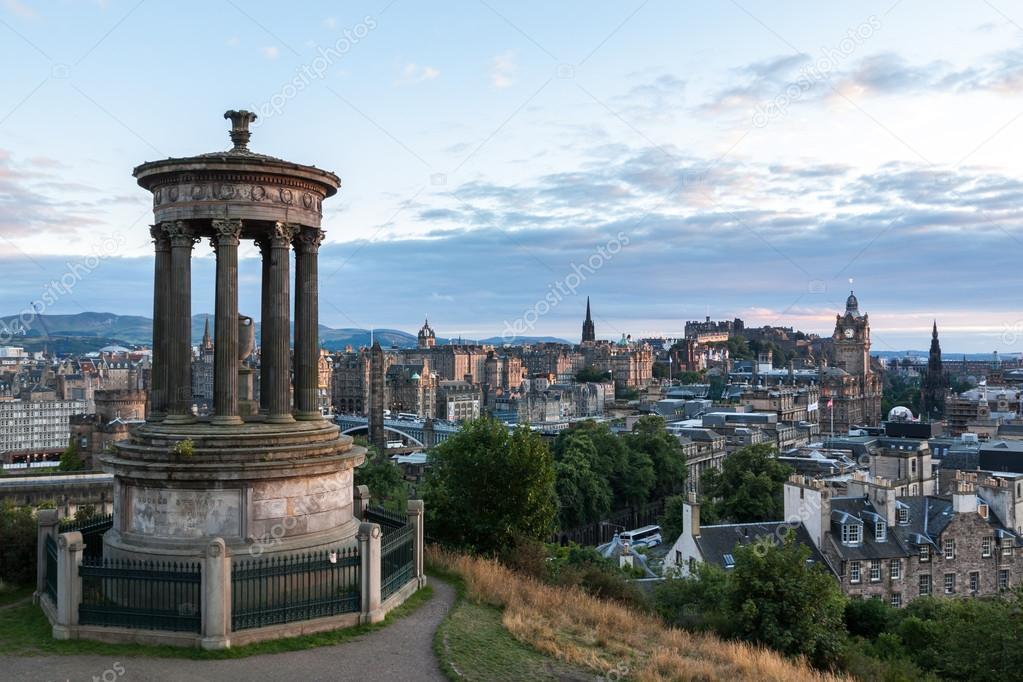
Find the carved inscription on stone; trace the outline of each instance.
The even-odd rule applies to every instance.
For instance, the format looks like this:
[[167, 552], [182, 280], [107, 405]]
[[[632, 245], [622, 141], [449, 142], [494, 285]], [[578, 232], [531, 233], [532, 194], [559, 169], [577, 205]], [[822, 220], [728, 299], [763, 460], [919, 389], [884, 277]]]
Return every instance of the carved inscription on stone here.
[[166, 538], [191, 538], [211, 536], [234, 537], [241, 535], [240, 511], [241, 507], [241, 490], [187, 490], [132, 487], [129, 491], [130, 511], [129, 531], [143, 535]]

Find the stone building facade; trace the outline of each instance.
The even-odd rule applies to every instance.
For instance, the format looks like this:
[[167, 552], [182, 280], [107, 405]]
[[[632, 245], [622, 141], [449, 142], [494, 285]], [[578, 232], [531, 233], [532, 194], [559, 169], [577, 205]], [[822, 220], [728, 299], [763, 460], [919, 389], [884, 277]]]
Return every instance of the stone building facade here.
[[822, 416], [822, 422], [827, 419], [827, 429], [834, 428], [835, 433], [844, 434], [853, 426], [876, 426], [880, 424], [882, 383], [879, 371], [872, 362], [870, 356], [870, 328], [868, 316], [859, 312], [857, 297], [851, 292], [847, 300], [845, 315], [836, 315], [836, 324], [833, 339], [834, 365], [820, 371], [822, 400], [833, 405]]

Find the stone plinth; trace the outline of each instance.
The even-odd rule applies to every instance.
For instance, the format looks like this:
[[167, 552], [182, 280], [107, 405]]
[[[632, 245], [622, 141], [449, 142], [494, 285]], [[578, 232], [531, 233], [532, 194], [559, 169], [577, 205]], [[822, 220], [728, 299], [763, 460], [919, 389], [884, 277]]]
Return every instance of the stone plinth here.
[[293, 423], [282, 425], [251, 421], [239, 426], [221, 426], [201, 421], [192, 425], [167, 427], [161, 423], [141, 425], [130, 442], [119, 443], [116, 452], [101, 456], [102, 467], [115, 474], [114, 501], [114, 526], [104, 538], [104, 556], [115, 558], [178, 560], [203, 554], [211, 537], [222, 537], [232, 555], [260, 556], [352, 545], [359, 525], [353, 510], [353, 469], [364, 460], [365, 448], [353, 446], [350, 437], [340, 435], [337, 426], [325, 421]]

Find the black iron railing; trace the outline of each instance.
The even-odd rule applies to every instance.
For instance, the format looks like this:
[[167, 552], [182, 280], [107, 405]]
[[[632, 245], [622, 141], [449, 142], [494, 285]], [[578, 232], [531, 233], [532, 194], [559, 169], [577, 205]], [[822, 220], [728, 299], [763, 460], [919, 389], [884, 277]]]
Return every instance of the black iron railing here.
[[361, 607], [360, 556], [358, 547], [281, 557], [270, 557], [233, 562], [231, 576], [232, 630], [240, 630], [324, 617], [359, 611]]
[[79, 611], [80, 624], [189, 632], [201, 632], [201, 572], [198, 564], [84, 558], [79, 570], [82, 581], [82, 601]]
[[45, 539], [46, 564], [45, 583], [46, 592], [52, 600], [54, 605], [57, 605], [58, 583], [58, 571], [57, 548], [55, 537], [50, 533]]
[[385, 537], [394, 532], [403, 529], [408, 523], [407, 515], [401, 513], [388, 510], [381, 507], [367, 507], [364, 520], [379, 524], [381, 528], [382, 535]]
[[415, 567], [415, 527], [410, 524], [384, 535], [381, 544], [381, 599], [385, 600], [413, 578]]
[[76, 531], [81, 532], [85, 546], [83, 557], [91, 559], [98, 559], [102, 557], [103, 542], [102, 538], [104, 533], [112, 527], [113, 523], [112, 515], [93, 516], [83, 521], [77, 521], [73, 519], [63, 519], [59, 526], [59, 533], [64, 533]]

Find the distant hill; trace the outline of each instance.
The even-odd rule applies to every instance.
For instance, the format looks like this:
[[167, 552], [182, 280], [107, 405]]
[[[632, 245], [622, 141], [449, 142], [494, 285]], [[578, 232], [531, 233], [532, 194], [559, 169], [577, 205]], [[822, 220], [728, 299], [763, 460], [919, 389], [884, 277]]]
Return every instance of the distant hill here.
[[[8, 343], [23, 346], [31, 350], [41, 350], [44, 346], [57, 353], [80, 353], [97, 350], [107, 345], [150, 345], [152, 340], [152, 319], [144, 316], [123, 316], [111, 313], [85, 312], [72, 315], [38, 315], [24, 322], [16, 315], [0, 317], [0, 330], [17, 330]], [[412, 348], [417, 344], [417, 335], [394, 329], [378, 329], [373, 331], [355, 328], [335, 329], [321, 324], [319, 329], [321, 345], [329, 350], [342, 350], [348, 345], [357, 348], [371, 345], [371, 336], [380, 342], [383, 347]], [[207, 317], [213, 334], [213, 315], [204, 313], [192, 316], [192, 343], [200, 343]], [[542, 342], [569, 343], [562, 339], [551, 337], [524, 337], [513, 340], [512, 345]], [[464, 342], [475, 342], [500, 346], [506, 342], [501, 336]], [[456, 340], [438, 338], [438, 345], [450, 343]], [[259, 323], [256, 328], [258, 344]]]

